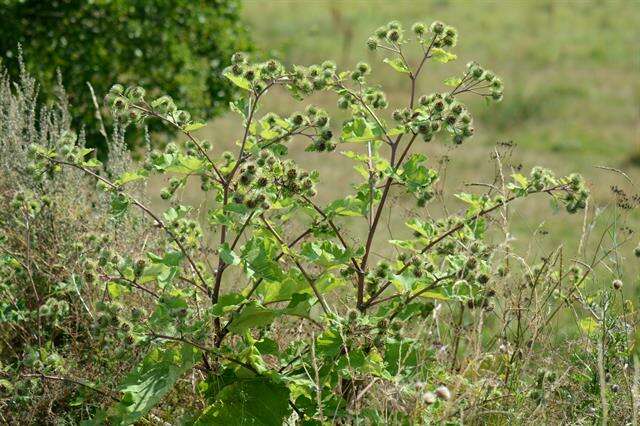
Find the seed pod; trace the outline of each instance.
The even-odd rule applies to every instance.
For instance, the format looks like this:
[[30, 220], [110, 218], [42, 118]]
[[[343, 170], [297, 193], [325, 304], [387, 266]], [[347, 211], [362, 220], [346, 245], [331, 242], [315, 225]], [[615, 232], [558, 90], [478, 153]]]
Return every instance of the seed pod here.
[[424, 23], [420, 22], [415, 22], [412, 27], [412, 31], [417, 35], [419, 35], [419, 36], [424, 34], [426, 30], [426, 26]]
[[246, 62], [247, 60], [247, 55], [241, 52], [237, 52], [233, 54], [231, 58], [231, 62], [234, 64], [241, 64]]
[[391, 29], [387, 34], [387, 38], [392, 42], [396, 42], [400, 40], [400, 32], [396, 29]]
[[619, 290], [622, 289], [623, 285], [623, 282], [619, 279], [615, 279], [614, 281], [613, 279], [612, 285], [615, 290]]
[[428, 405], [431, 405], [435, 403], [437, 399], [437, 395], [432, 392], [425, 392], [427, 393], [423, 394], [423, 402]]
[[445, 27], [444, 23], [443, 23], [439, 21], [434, 21], [436, 22], [433, 22], [430, 28], [431, 32], [432, 32], [435, 34], [442, 34], [444, 31]]
[[442, 385], [437, 388], [435, 392], [438, 398], [442, 399], [446, 401], [450, 399], [451, 397], [451, 392], [446, 386]]

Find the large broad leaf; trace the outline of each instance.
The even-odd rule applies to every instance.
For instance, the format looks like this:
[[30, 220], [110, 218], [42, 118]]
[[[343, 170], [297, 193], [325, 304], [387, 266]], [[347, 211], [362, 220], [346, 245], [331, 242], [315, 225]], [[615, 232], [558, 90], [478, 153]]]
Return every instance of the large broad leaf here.
[[412, 154], [405, 162], [401, 169], [400, 173], [399, 180], [405, 183], [408, 191], [412, 193], [428, 188], [436, 181], [438, 176], [435, 170], [427, 168], [423, 164], [426, 160], [425, 156], [421, 154]]
[[283, 315], [289, 315], [301, 317], [309, 317], [312, 304], [311, 295], [304, 293], [297, 293], [292, 295], [287, 306], [281, 309], [275, 309], [267, 308], [255, 301], [248, 303], [242, 310], [238, 316], [234, 318], [229, 327], [229, 330], [237, 334], [241, 334], [248, 329], [252, 328], [265, 326], [270, 324], [277, 318]]
[[367, 204], [356, 198], [352, 196], [348, 196], [347, 198], [341, 199], [336, 200], [330, 203], [325, 210], [325, 214], [331, 217], [334, 216], [363, 216], [366, 212], [367, 208]]
[[278, 281], [265, 281], [261, 283], [256, 292], [262, 299], [264, 303], [268, 303], [289, 300], [293, 294], [305, 292], [309, 287], [308, 283], [298, 270], [292, 268], [286, 272], [286, 274], [282, 280]]
[[251, 87], [251, 83], [247, 80], [241, 76], [238, 76], [234, 75], [230, 68], [227, 68], [223, 73], [224, 76], [237, 86], [245, 90], [249, 90]]
[[325, 240], [320, 242], [303, 243], [300, 253], [304, 258], [310, 262], [327, 267], [344, 264], [348, 262], [351, 257], [362, 255], [364, 253], [353, 253], [352, 251], [344, 249], [340, 246], [332, 241]]
[[124, 394], [121, 401], [110, 407], [107, 412], [97, 416], [88, 424], [105, 424], [130, 425], [145, 416], [172, 389], [179, 378], [186, 372], [192, 368], [199, 354], [198, 350], [189, 345], [173, 344], [166, 345], [152, 349], [146, 356], [140, 365], [128, 375], [119, 389]]
[[280, 249], [280, 244], [268, 238], [260, 237], [253, 237], [244, 247], [241, 257], [243, 261], [245, 271], [247, 275], [274, 281], [280, 281], [283, 277], [282, 269], [276, 260], [275, 261]]
[[208, 425], [215, 426], [241, 426], [257, 425], [264, 426], [280, 426], [284, 424], [286, 419], [290, 414], [289, 399], [289, 390], [282, 384], [277, 384], [265, 378], [253, 378], [238, 381], [223, 388], [216, 395], [216, 402], [203, 411], [194, 424], [200, 426]]
[[437, 61], [442, 63], [446, 63], [454, 60], [457, 59], [457, 56], [441, 48], [433, 48], [432, 51], [432, 57]]
[[383, 61], [383, 62], [388, 64], [389, 65], [395, 70], [402, 73], [409, 73], [410, 71], [405, 64], [400, 58], [391, 59], [387, 58], [386, 57]]
[[232, 322], [229, 328], [233, 333], [240, 334], [250, 328], [263, 326], [271, 324], [278, 315], [278, 313], [274, 310], [266, 308], [254, 301], [252, 301], [246, 305], [240, 314]]

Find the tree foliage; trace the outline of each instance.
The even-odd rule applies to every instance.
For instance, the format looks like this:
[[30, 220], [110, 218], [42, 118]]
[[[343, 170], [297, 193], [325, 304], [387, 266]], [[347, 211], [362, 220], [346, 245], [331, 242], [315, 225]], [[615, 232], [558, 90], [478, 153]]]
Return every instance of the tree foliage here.
[[192, 113], [204, 119], [223, 111], [233, 94], [233, 88], [220, 74], [232, 52], [250, 49], [248, 34], [239, 18], [239, 2], [235, 0], [194, 1], [184, 0], [162, 1], [135, 1], [107, 0], [92, 2], [80, 0], [63, 0], [50, 2], [12, 0], [4, 1], [0, 11], [0, 54], [14, 78], [18, 76], [19, 44], [22, 49], [28, 70], [41, 82], [46, 83], [42, 88], [46, 95], [52, 95], [55, 89], [56, 73], [60, 71], [73, 107], [72, 114], [77, 126], [83, 125], [88, 133], [90, 145], [105, 148], [104, 138], [100, 135], [88, 83], [92, 85], [96, 93], [105, 93], [114, 81], [135, 82], [151, 87], [159, 87], [189, 107]]

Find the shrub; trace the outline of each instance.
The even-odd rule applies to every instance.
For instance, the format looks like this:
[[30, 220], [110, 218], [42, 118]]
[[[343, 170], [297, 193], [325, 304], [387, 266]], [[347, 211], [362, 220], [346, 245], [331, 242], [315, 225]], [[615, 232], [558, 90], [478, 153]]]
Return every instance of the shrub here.
[[[437, 140], [460, 146], [473, 135], [472, 117], [462, 100], [467, 94], [499, 102], [504, 88], [499, 76], [471, 61], [461, 76], [445, 80], [448, 89], [430, 94], [416, 93], [416, 82], [430, 63], [455, 61], [456, 29], [439, 22], [414, 25], [411, 39], [398, 22], [390, 22], [367, 41], [368, 48], [386, 53], [385, 63], [408, 78], [409, 87], [406, 104], [387, 115], [388, 102], [382, 89], [370, 83], [371, 66], [360, 62], [353, 71], [339, 70], [333, 62], [287, 68], [275, 60], [253, 64], [245, 54], [235, 53], [223, 75], [245, 92], [230, 106], [244, 124], [235, 152], [219, 152], [193, 133], [202, 126], [168, 96], [150, 97], [141, 86], [113, 86], [105, 99], [116, 117], [139, 125], [156, 120], [183, 133], [185, 142], [168, 144], [164, 150], [150, 150], [141, 165], [110, 173], [75, 138], [59, 138], [52, 144], [30, 139], [28, 173], [36, 186], [69, 169], [95, 180], [100, 196], [109, 199], [108, 220], [116, 233], [130, 232], [124, 227], [131, 219], [149, 227], [138, 236], [154, 235], [154, 245], [135, 244], [125, 249], [104, 245], [94, 248], [96, 279], [86, 286], [87, 293], [106, 288], [103, 299], [94, 298], [87, 309], [95, 318], [96, 330], [108, 336], [99, 351], [115, 365], [145, 355], [123, 379], [116, 392], [109, 386], [113, 377], [94, 375], [89, 383], [60, 358], [38, 357], [38, 364], [16, 356], [5, 372], [6, 376], [58, 380], [79, 388], [86, 405], [112, 400], [102, 410], [88, 409], [94, 423], [131, 424], [145, 418], [203, 424], [429, 423], [485, 415], [502, 422], [529, 415], [543, 419], [622, 418], [632, 404], [628, 390], [607, 413], [605, 371], [616, 381], [629, 376], [618, 367], [632, 356], [629, 341], [622, 338], [629, 319], [612, 315], [594, 305], [595, 300], [606, 300], [614, 289], [587, 297], [583, 284], [597, 268], [600, 245], [587, 269], [554, 251], [532, 267], [512, 250], [508, 222], [510, 205], [528, 197], [547, 197], [570, 214], [585, 209], [589, 192], [579, 174], [560, 177], [538, 166], [528, 174], [508, 173], [496, 149], [497, 176], [485, 193], [457, 193], [462, 208], [440, 216], [432, 213], [445, 196], [437, 188], [439, 174], [421, 152]], [[590, 376], [558, 375], [546, 356], [562, 357], [540, 343], [561, 308], [576, 301], [596, 315], [580, 325], [585, 332], [578, 358]], [[338, 145], [354, 147], [341, 153], [352, 160], [361, 178], [350, 194], [326, 204], [319, 203], [317, 193], [323, 189], [317, 172], [305, 170], [288, 156], [287, 145], [303, 140], [309, 152], [330, 159]], [[262, 99], [278, 87], [300, 100], [317, 91], [333, 93], [349, 117], [336, 128], [326, 111], [312, 105], [288, 116], [259, 112]], [[137, 193], [140, 184], [157, 175], [166, 176], [166, 186], [157, 192], [169, 205], [161, 213]], [[214, 201], [201, 206], [183, 204], [180, 197], [197, 183]], [[406, 217], [406, 232], [393, 235], [382, 226], [386, 216]], [[5, 268], [9, 276], [29, 268], [11, 262], [19, 256], [7, 255]], [[571, 394], [585, 396], [574, 412], [567, 414]], [[109, 352], [115, 347], [131, 351], [133, 357], [124, 359]], [[420, 54], [416, 64], [408, 60], [412, 44]], [[391, 201], [393, 194], [412, 204], [407, 208]], [[504, 232], [504, 241], [498, 241], [492, 232]], [[26, 198], [14, 204], [24, 210]]]
[[[239, 3], [235, 0], [219, 0], [207, 2], [195, 2], [182, 0], [131, 2], [114, 1], [88, 2], [77, 0], [68, 0], [49, 2], [9, 0], [4, 2], [0, 12], [0, 50], [13, 77], [18, 76], [18, 42], [22, 46], [29, 69], [40, 82], [55, 82], [58, 70], [69, 80], [64, 83], [73, 104], [72, 113], [76, 126], [85, 125], [89, 146], [107, 147], [100, 133], [87, 83], [91, 84], [97, 93], [105, 93], [114, 80], [139, 82], [152, 87], [159, 87], [189, 106], [192, 113], [203, 118], [217, 114], [225, 109], [233, 93], [233, 87], [221, 77], [220, 72], [228, 64], [227, 59], [234, 51], [250, 49], [248, 35], [239, 18]], [[47, 95], [54, 95], [54, 84], [45, 84], [42, 88]]]
[[[1, 70], [0, 89], [0, 292], [0, 369], [14, 365], [22, 365], [30, 370], [13, 381], [1, 376], [0, 421], [10, 424], [52, 423], [67, 416], [72, 418], [82, 415], [82, 395], [77, 394], [71, 399], [63, 381], [58, 381], [59, 386], [42, 386], [43, 377], [57, 377], [62, 373], [74, 375], [81, 370], [85, 380], [89, 380], [117, 376], [122, 365], [113, 363], [115, 353], [135, 363], [134, 350], [117, 344], [122, 338], [117, 330], [99, 328], [100, 302], [107, 294], [98, 273], [99, 259], [96, 254], [105, 246], [126, 255], [143, 247], [137, 239], [146, 227], [144, 220], [130, 216], [116, 224], [102, 213], [109, 208], [110, 199], [94, 190], [92, 178], [77, 170], [61, 169], [41, 176], [30, 167], [28, 146], [33, 143], [50, 150], [68, 143], [84, 150], [84, 134], [73, 132], [67, 99], [61, 87], [57, 87], [58, 98], [48, 106], [39, 107], [36, 82], [23, 71], [15, 85], [5, 70]], [[124, 129], [116, 124], [110, 140], [111, 159], [104, 173], [119, 174], [133, 166], [124, 144]], [[139, 188], [131, 188], [135, 194]]]

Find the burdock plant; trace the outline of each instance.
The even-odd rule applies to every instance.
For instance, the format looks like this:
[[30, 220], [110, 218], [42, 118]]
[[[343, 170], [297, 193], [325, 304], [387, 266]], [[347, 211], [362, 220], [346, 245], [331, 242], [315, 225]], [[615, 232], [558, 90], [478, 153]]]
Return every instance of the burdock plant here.
[[[388, 386], [419, 380], [415, 320], [431, 317], [435, 302], [478, 309], [492, 310], [492, 280], [502, 268], [503, 258], [488, 241], [489, 217], [519, 199], [536, 195], [549, 197], [572, 213], [584, 207], [588, 192], [580, 176], [557, 177], [549, 170], [534, 168], [529, 175], [515, 173], [485, 193], [456, 194], [466, 207], [456, 213], [434, 218], [424, 207], [436, 202], [438, 174], [426, 154], [428, 142], [460, 145], [474, 136], [473, 118], [465, 103], [466, 96], [477, 96], [496, 103], [503, 98], [503, 83], [496, 74], [475, 62], [469, 62], [461, 76], [448, 78], [439, 92], [417, 93], [417, 83], [431, 62], [446, 64], [457, 59], [452, 51], [458, 41], [457, 29], [440, 22], [414, 24], [409, 33], [396, 21], [380, 28], [367, 41], [367, 47], [384, 55], [383, 62], [407, 78], [407, 100], [389, 111], [389, 101], [379, 86], [368, 83], [373, 67], [361, 61], [354, 70], [339, 70], [331, 60], [316, 65], [286, 67], [274, 59], [256, 64], [241, 52], [234, 55], [223, 75], [245, 92], [243, 97], [229, 104], [243, 125], [234, 152], [222, 152], [193, 133], [203, 126], [177, 107], [169, 96], [149, 100], [142, 88], [115, 85], [105, 99], [116, 115], [137, 124], [156, 119], [183, 133], [186, 142], [169, 144], [163, 151], [150, 151], [138, 169], [107, 179], [95, 160], [88, 159], [89, 152], [70, 143], [55, 148], [33, 147], [34, 173], [55, 173], [61, 166], [79, 169], [94, 178], [112, 201], [110, 214], [117, 220], [138, 210], [165, 241], [152, 252], [139, 254], [145, 263], [103, 250], [96, 274], [112, 290], [109, 304], [129, 307], [143, 299], [151, 308], [125, 318], [129, 340], [148, 353], [142, 362], [123, 380], [121, 399], [95, 416], [96, 422], [133, 423], [147, 414], [176, 384], [187, 371], [195, 371], [193, 392], [205, 408], [191, 414], [194, 424], [236, 424], [241, 417], [246, 423], [279, 424], [295, 419], [307, 424], [361, 416], [376, 424], [384, 410], [394, 409], [396, 418], [417, 422], [455, 397], [455, 391], [443, 385], [426, 398], [419, 413], [400, 403], [386, 407], [369, 397], [373, 385]], [[352, 160], [361, 179], [347, 194], [325, 205], [315, 195], [324, 189], [317, 171], [306, 170], [286, 155], [288, 145], [303, 142], [310, 153], [331, 161], [331, 156], [342, 155]], [[327, 92], [349, 116], [342, 124], [331, 120], [328, 112], [313, 105], [287, 116], [259, 112], [263, 98], [279, 88], [300, 100], [315, 92]], [[172, 205], [160, 213], [129, 193], [128, 187], [153, 175], [169, 175], [168, 184], [159, 194]], [[413, 199], [405, 238], [389, 237], [380, 219], [400, 206], [390, 202], [393, 193]], [[174, 197], [184, 187], [194, 190], [193, 180], [199, 178], [201, 191], [211, 193], [214, 204], [184, 205]], [[409, 61], [411, 47], [420, 54], [416, 62]], [[387, 260], [374, 253], [396, 252]]]

